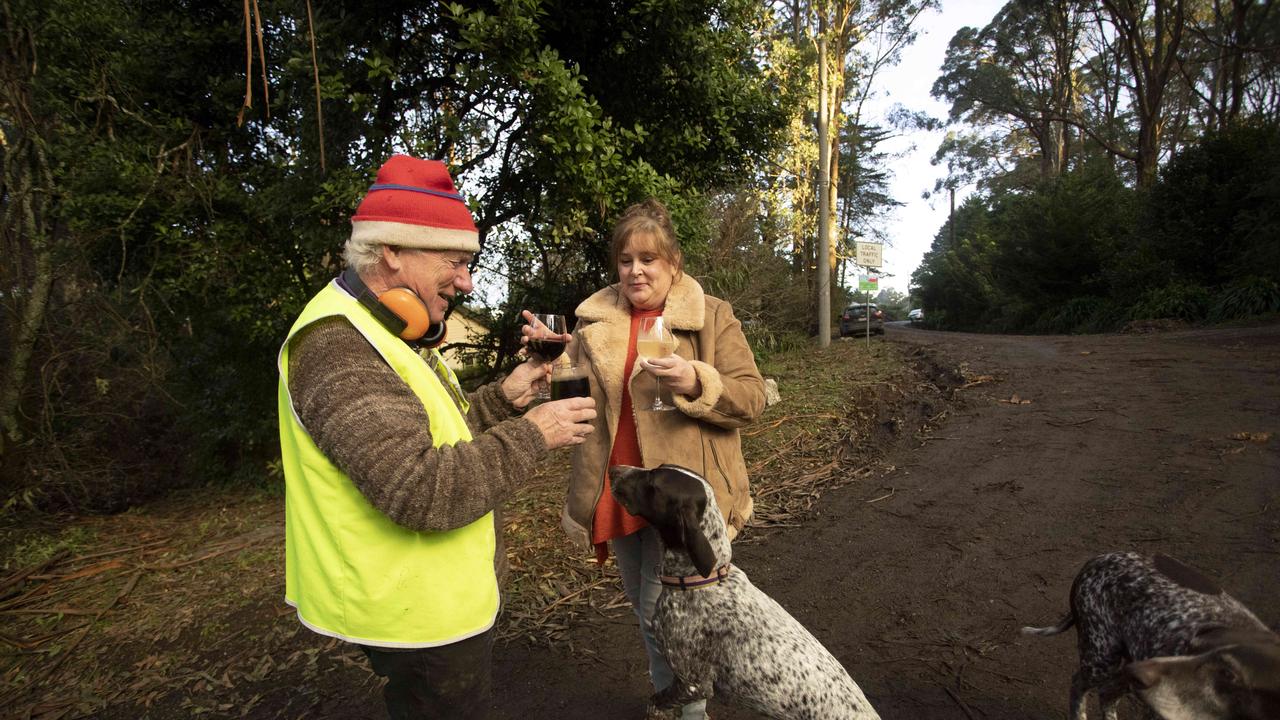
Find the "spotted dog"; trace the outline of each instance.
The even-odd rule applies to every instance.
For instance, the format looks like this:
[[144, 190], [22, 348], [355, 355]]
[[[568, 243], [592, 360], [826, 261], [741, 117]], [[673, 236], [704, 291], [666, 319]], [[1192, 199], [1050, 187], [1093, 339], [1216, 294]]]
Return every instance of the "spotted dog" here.
[[731, 564], [731, 551], [724, 520], [709, 485], [695, 472], [675, 465], [663, 465], [650, 470], [626, 466], [610, 467], [612, 494], [626, 510], [647, 520], [661, 535], [665, 548], [662, 570], [663, 589], [655, 608], [654, 633], [676, 676], [672, 685], [652, 697], [657, 709], [674, 708], [696, 699], [722, 695], [770, 718], [794, 720], [878, 720], [878, 714], [839, 662], [798, 622], [777, 603], [752, 585], [744, 572]]
[[1280, 717], [1280, 639], [1246, 608], [1205, 575], [1163, 554], [1151, 558], [1132, 552], [1115, 552], [1090, 559], [1075, 578], [1070, 595], [1070, 612], [1055, 626], [1022, 628], [1025, 634], [1054, 635], [1076, 626], [1080, 664], [1072, 679], [1069, 704], [1071, 719], [1086, 719], [1085, 694], [1096, 689], [1105, 717], [1115, 720], [1119, 698], [1132, 691], [1165, 720], [1275, 720]]

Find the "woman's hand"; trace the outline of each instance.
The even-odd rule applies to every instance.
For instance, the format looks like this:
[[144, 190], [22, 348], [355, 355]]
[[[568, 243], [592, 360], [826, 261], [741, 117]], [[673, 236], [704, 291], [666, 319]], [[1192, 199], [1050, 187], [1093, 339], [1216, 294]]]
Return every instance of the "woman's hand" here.
[[701, 384], [691, 363], [679, 355], [674, 354], [659, 358], [638, 358], [637, 362], [642, 369], [655, 376], [663, 387], [675, 393], [691, 397], [699, 397], [702, 391]]
[[[521, 333], [520, 344], [527, 350], [529, 340], [534, 336], [547, 337], [545, 327], [539, 323], [532, 312], [527, 310], [522, 310], [521, 315], [526, 322], [520, 329]], [[567, 345], [572, 339], [572, 335], [567, 332], [558, 336]], [[556, 337], [554, 334], [549, 337]]]
[[[521, 326], [520, 342], [526, 353], [528, 359], [516, 367], [501, 385], [505, 397], [516, 408], [523, 409], [544, 389], [549, 387], [552, 364], [528, 350], [528, 342], [537, 332], [537, 322], [530, 310], [523, 310], [522, 316], [528, 324]], [[566, 333], [559, 336], [567, 345], [573, 337]]]

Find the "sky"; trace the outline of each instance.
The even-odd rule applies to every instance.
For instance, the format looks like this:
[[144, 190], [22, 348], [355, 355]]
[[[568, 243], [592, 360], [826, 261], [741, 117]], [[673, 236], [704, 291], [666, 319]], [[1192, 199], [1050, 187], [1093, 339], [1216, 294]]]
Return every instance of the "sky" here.
[[[901, 154], [892, 164], [894, 179], [889, 189], [896, 200], [905, 203], [891, 217], [879, 287], [907, 293], [911, 275], [918, 266], [949, 213], [949, 199], [944, 193], [925, 200], [922, 193], [933, 188], [935, 181], [945, 175], [945, 167], [931, 165], [930, 161], [946, 131], [932, 132], [916, 131], [883, 144], [881, 148], [888, 153]], [[877, 83], [881, 93], [871, 106], [871, 121], [890, 126], [883, 116], [894, 106], [900, 104], [913, 111], [923, 111], [936, 118], [946, 119], [949, 104], [931, 98], [929, 89], [939, 75], [948, 44], [956, 31], [965, 26], [984, 27], [1004, 4], [1006, 0], [941, 0], [941, 12], [929, 13], [919, 21], [920, 32], [916, 42], [904, 50], [901, 64], [883, 72]], [[973, 187], [960, 188], [956, 194], [957, 207]]]

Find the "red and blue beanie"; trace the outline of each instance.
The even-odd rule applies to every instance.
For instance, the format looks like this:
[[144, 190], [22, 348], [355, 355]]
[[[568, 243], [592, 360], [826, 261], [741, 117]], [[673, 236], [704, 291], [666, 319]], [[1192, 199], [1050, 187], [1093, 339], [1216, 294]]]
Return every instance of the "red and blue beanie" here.
[[456, 190], [444, 163], [436, 160], [425, 160], [403, 155], [394, 155], [379, 169], [376, 179], [352, 218], [352, 238], [396, 246], [435, 250], [454, 250], [479, 253], [478, 231], [465, 200]]

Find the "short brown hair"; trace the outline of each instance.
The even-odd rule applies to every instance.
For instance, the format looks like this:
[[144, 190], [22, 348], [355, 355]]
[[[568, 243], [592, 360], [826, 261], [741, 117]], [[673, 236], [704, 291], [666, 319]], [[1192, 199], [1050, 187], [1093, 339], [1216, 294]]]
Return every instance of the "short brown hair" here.
[[672, 265], [675, 269], [677, 279], [683, 272], [683, 255], [678, 242], [676, 232], [667, 209], [659, 200], [653, 197], [627, 207], [618, 220], [612, 232], [610, 248], [610, 264], [616, 273], [619, 258], [628, 243], [634, 236], [644, 234], [654, 239], [654, 252]]

